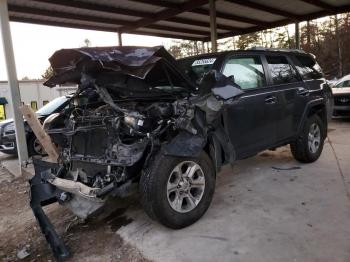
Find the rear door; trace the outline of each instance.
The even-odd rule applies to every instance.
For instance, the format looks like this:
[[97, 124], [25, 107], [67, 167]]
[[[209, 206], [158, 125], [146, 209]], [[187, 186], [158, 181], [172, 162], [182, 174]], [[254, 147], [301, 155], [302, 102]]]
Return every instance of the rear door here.
[[305, 86], [301, 78], [297, 72], [291, 60], [287, 55], [281, 54], [273, 54], [269, 55], [266, 55], [266, 62], [268, 66], [269, 78], [271, 89], [275, 92], [275, 96], [279, 102], [276, 105], [277, 111], [275, 118], [277, 128], [275, 144], [277, 144], [289, 139], [295, 135], [300, 118], [308, 98], [309, 91]]
[[275, 117], [278, 110], [276, 106], [278, 101], [276, 97], [267, 86], [265, 71], [262, 61], [261, 56], [256, 54], [248, 55], [234, 55], [229, 57], [224, 64], [222, 73], [229, 77], [234, 77], [235, 83], [239, 85], [244, 92], [242, 96], [227, 108], [225, 115], [225, 126], [231, 141], [235, 148], [238, 159], [251, 155], [270, 146], [275, 139], [276, 131], [276, 121]]

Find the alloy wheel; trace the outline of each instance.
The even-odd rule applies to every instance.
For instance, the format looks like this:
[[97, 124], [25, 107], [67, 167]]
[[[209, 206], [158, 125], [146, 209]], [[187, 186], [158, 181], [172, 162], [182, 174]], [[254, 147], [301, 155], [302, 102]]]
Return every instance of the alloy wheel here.
[[201, 167], [196, 163], [192, 161], [185, 161], [176, 165], [170, 174], [167, 184], [167, 198], [170, 205], [174, 210], [180, 213], [185, 213], [190, 211], [197, 207], [201, 200], [203, 196], [205, 188], [205, 178], [204, 173]]
[[320, 129], [317, 123], [313, 123], [310, 127], [309, 133], [308, 136], [308, 145], [310, 152], [314, 154], [315, 153], [317, 152], [320, 146], [321, 138], [321, 134]]

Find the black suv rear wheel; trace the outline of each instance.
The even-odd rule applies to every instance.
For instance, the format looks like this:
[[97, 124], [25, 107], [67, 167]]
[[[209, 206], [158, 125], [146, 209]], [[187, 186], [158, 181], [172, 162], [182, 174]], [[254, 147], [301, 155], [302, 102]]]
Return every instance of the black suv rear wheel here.
[[305, 122], [301, 132], [299, 138], [291, 144], [291, 151], [295, 159], [301, 162], [306, 163], [310, 163], [316, 161], [322, 153], [325, 137], [325, 129], [324, 124], [320, 118], [320, 117], [316, 115], [311, 115]]
[[215, 175], [213, 166], [211, 161], [206, 153], [202, 152], [198, 158], [192, 157], [188, 158], [168, 156], [159, 153], [155, 158], [151, 166], [149, 171], [145, 171], [140, 180], [140, 186], [141, 202], [145, 211], [152, 219], [157, 220], [165, 226], [175, 229], [179, 229], [190, 225], [197, 221], [207, 210], [211, 202], [215, 188]]

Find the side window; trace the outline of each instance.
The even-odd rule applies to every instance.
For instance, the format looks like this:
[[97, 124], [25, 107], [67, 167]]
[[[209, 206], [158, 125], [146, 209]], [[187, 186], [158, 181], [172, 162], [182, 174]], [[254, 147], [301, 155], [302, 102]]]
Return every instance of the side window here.
[[233, 76], [236, 84], [238, 84], [243, 90], [248, 89], [252, 89], [266, 86], [266, 81], [264, 72], [260, 57], [258, 56], [254, 56], [250, 57], [233, 57], [229, 59], [226, 63], [224, 67], [223, 74], [228, 77]]
[[284, 56], [266, 56], [273, 84], [275, 85], [282, 84], [286, 84], [300, 81], [296, 71], [295, 70], [289, 63], [286, 57]]
[[303, 80], [307, 80], [318, 79], [323, 78], [323, 73], [321, 68], [315, 60], [311, 57], [307, 55], [296, 55], [295, 57], [296, 61], [295, 65], [299, 73], [303, 79]]
[[338, 87], [350, 87], [350, 80], [346, 80], [342, 82], [341, 84], [342, 85]]

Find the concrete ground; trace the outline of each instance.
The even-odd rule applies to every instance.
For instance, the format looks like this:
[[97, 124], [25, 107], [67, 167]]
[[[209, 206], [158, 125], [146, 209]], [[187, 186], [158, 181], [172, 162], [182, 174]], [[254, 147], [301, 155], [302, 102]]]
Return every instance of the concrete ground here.
[[[336, 119], [329, 126], [329, 137], [326, 141], [321, 158], [313, 164], [301, 164], [293, 159], [287, 146], [274, 151], [266, 151], [253, 158], [238, 162], [233, 168], [226, 166], [218, 176], [216, 190], [211, 206], [205, 215], [195, 224], [187, 228], [175, 231], [166, 228], [148, 218], [139, 205], [131, 205], [124, 215], [128, 216], [133, 221], [116, 231], [126, 242], [140, 251], [144, 257], [154, 261], [264, 261], [268, 262], [275, 261], [350, 262], [350, 119]], [[8, 163], [15, 163], [7, 160], [1, 160], [4, 167]], [[90, 261], [87, 256], [84, 261]]]
[[253, 261], [258, 262], [287, 261], [350, 262], [350, 120], [335, 120], [330, 125], [329, 138], [326, 143], [321, 158], [313, 164], [301, 164], [295, 161], [291, 155], [288, 147], [281, 148], [275, 152], [267, 151], [253, 158], [238, 162], [233, 169], [226, 167], [218, 176], [215, 195], [210, 208], [203, 218], [190, 227], [176, 231], [168, 229], [150, 220], [138, 206], [129, 211], [129, 216], [133, 218], [133, 222], [117, 231], [125, 240], [138, 248], [145, 257], [155, 261]]

